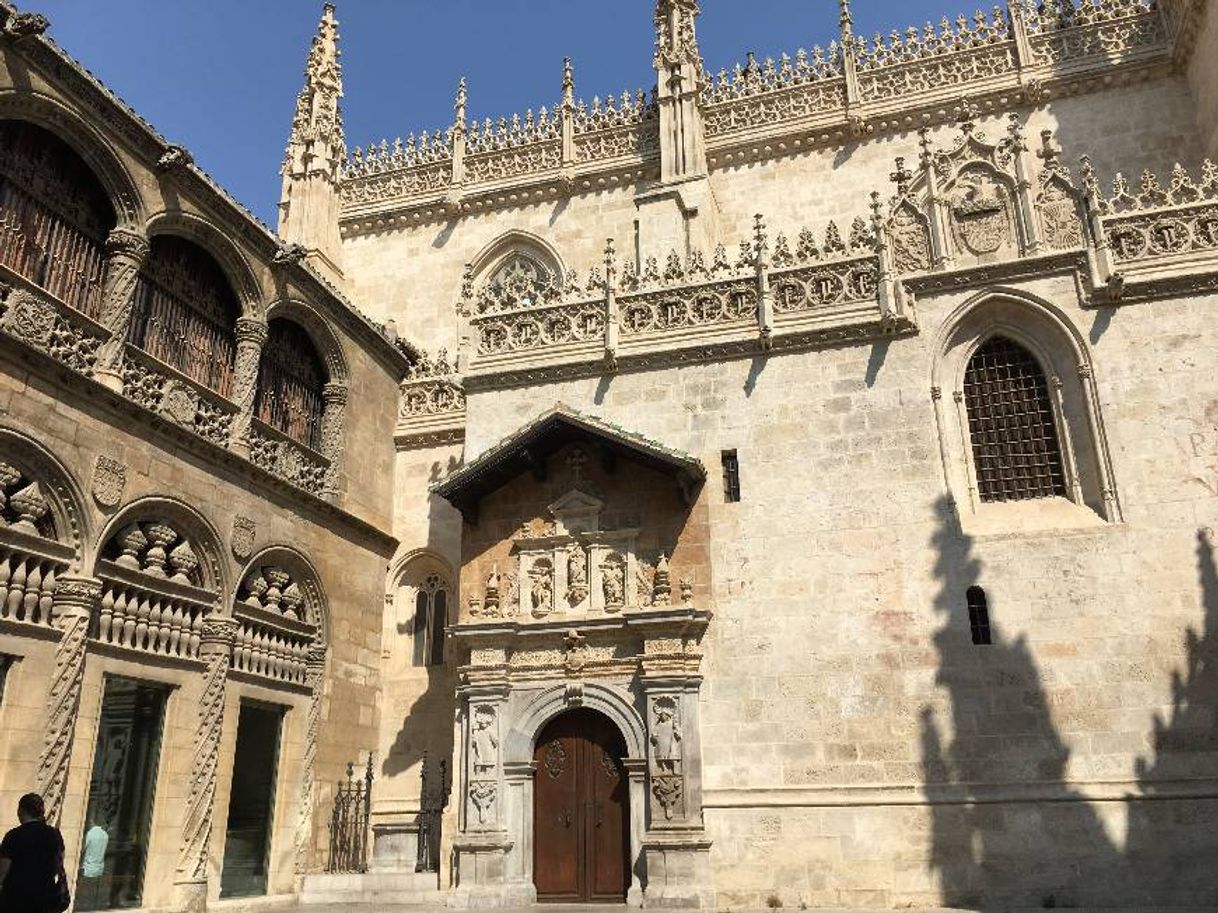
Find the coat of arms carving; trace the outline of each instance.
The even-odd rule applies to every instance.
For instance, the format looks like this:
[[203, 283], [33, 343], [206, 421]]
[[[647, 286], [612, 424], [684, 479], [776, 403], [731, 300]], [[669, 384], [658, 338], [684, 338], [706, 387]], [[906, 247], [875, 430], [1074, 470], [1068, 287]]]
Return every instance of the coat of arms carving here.
[[993, 254], [1012, 240], [1009, 193], [993, 176], [984, 172], [971, 171], [961, 175], [959, 187], [949, 203], [954, 233], [959, 244], [968, 251], [977, 256]]
[[92, 494], [97, 503], [104, 508], [114, 508], [120, 504], [127, 479], [127, 468], [123, 463], [105, 456], [98, 456], [95, 462], [92, 483]]
[[230, 547], [233, 554], [238, 560], [244, 561], [249, 559], [253, 552], [256, 536], [256, 525], [255, 521], [247, 517], [239, 515], [234, 518], [230, 540]]

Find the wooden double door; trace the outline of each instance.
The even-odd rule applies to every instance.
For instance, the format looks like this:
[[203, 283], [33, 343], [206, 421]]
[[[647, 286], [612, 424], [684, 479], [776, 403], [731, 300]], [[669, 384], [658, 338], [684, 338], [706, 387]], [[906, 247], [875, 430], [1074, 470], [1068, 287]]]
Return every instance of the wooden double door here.
[[540, 902], [624, 902], [629, 882], [628, 778], [622, 763], [625, 752], [625, 739], [609, 719], [596, 711], [582, 709], [566, 712], [550, 722], [539, 736], [535, 751], [537, 767], [534, 782], [534, 880]]

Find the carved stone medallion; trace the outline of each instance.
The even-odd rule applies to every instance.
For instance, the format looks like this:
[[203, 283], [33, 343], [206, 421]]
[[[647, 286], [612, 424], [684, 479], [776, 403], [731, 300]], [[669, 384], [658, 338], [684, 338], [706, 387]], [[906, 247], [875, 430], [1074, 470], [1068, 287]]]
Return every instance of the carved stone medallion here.
[[49, 343], [55, 320], [55, 311], [44, 302], [24, 290], [16, 290], [10, 295], [8, 308], [4, 317], [3, 324], [10, 334], [22, 341], [44, 350]]
[[101, 507], [111, 509], [117, 506], [121, 501], [127, 479], [127, 469], [124, 464], [106, 456], [98, 456], [95, 462], [91, 491], [95, 500]]
[[245, 561], [252, 555], [256, 538], [256, 524], [254, 520], [238, 514], [234, 519], [230, 539], [230, 547], [233, 554], [238, 560]]

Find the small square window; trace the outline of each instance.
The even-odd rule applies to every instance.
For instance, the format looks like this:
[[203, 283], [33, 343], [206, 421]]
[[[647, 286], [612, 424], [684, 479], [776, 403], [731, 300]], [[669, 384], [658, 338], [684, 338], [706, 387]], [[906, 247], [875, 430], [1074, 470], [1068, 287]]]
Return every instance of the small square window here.
[[725, 501], [729, 503], [735, 503], [741, 500], [738, 457], [735, 449], [723, 451], [721, 457], [722, 461]]
[[974, 645], [992, 645], [992, 637], [990, 621], [988, 611], [988, 602], [985, 592], [981, 587], [974, 586], [967, 589], [966, 595], [972, 639]]

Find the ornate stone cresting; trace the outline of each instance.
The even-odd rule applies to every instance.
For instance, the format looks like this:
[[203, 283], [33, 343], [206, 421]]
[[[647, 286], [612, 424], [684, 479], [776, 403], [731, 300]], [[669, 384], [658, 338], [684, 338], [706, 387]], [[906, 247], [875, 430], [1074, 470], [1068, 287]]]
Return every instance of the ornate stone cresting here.
[[340, 211], [338, 184], [342, 163], [347, 157], [340, 100], [343, 95], [338, 26], [333, 5], [327, 2], [307, 59], [304, 86], [298, 96], [289, 140], [281, 172], [283, 180], [279, 212], [279, 233], [286, 245], [298, 244], [308, 251], [310, 261], [332, 279], [341, 276], [338, 218]]
[[54, 590], [54, 625], [60, 635], [55, 651], [55, 663], [47, 699], [47, 721], [44, 745], [39, 761], [37, 777], [38, 790], [46, 801], [48, 822], [59, 824], [65, 794], [86, 656], [90, 621], [101, 591], [101, 582], [94, 578], [66, 574], [59, 577]]
[[210, 849], [221, 734], [223, 729], [226, 685], [238, 622], [228, 616], [210, 616], [203, 620], [199, 655], [204, 664], [202, 693], [199, 701], [189, 788], [184, 821], [183, 838], [177, 869], [176, 883], [179, 894], [179, 910], [190, 911], [205, 909], [210, 861]]

